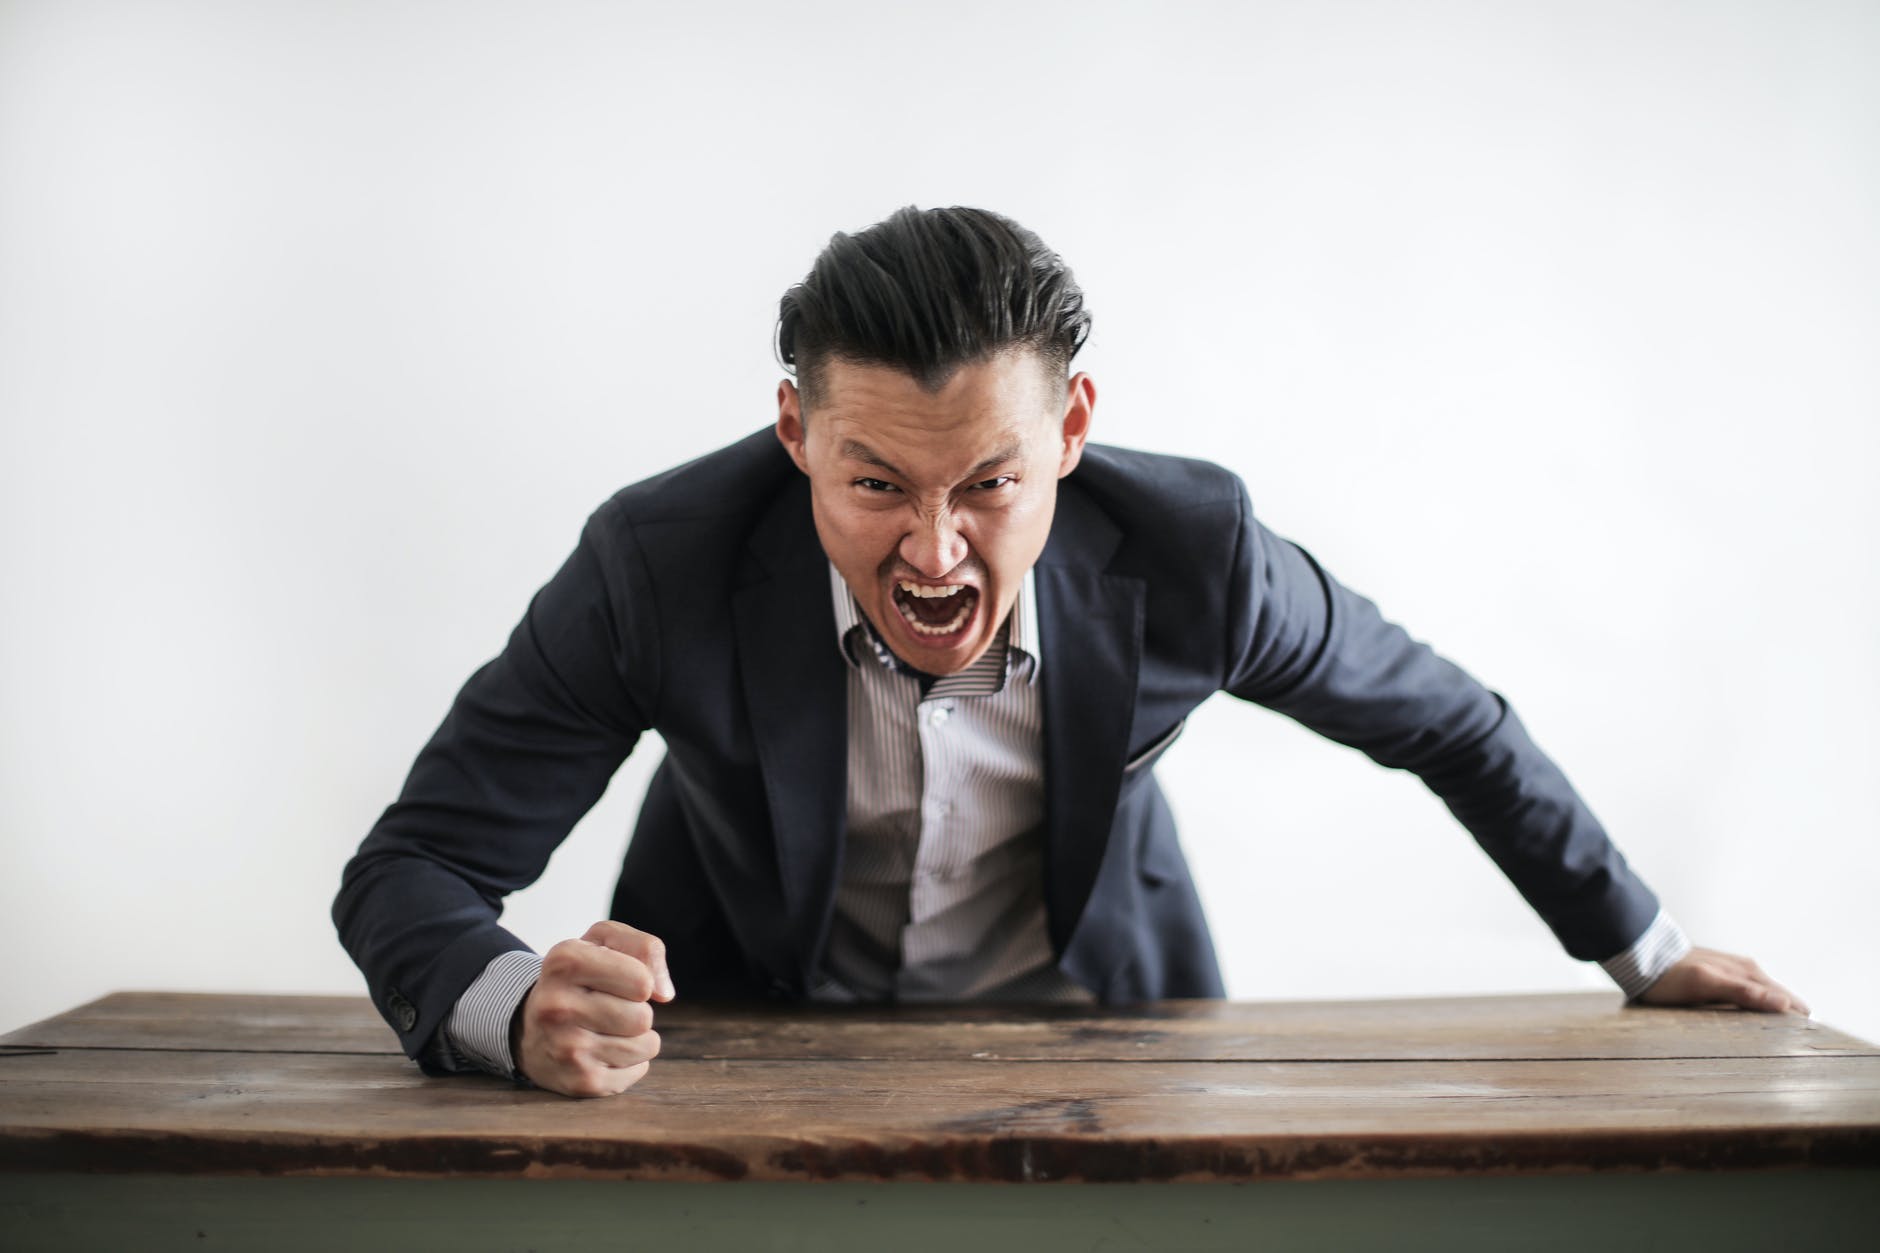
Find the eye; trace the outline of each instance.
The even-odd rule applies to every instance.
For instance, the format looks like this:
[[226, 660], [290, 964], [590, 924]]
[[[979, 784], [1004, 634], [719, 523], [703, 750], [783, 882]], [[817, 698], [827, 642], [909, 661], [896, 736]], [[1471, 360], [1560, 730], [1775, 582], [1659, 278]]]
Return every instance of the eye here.
[[973, 485], [973, 490], [994, 491], [1004, 488], [1014, 481], [1014, 475], [1004, 475], [978, 482]]
[[876, 493], [887, 493], [899, 490], [894, 485], [878, 479], [865, 477], [855, 480], [856, 485], [869, 492]]

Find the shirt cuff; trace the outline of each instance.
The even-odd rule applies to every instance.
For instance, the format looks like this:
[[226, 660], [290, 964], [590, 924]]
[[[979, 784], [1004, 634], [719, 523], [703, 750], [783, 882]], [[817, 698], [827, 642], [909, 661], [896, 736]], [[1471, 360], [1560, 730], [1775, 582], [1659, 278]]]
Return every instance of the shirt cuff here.
[[443, 1026], [441, 1052], [465, 1064], [452, 1069], [480, 1069], [511, 1079], [517, 1077], [509, 1045], [509, 1027], [516, 1008], [539, 977], [542, 958], [532, 951], [516, 950], [497, 955], [459, 998]]
[[1661, 908], [1652, 922], [1633, 944], [1623, 952], [1600, 962], [1601, 966], [1618, 984], [1628, 1001], [1636, 999], [1651, 987], [1662, 974], [1691, 951], [1693, 946], [1678, 924]]

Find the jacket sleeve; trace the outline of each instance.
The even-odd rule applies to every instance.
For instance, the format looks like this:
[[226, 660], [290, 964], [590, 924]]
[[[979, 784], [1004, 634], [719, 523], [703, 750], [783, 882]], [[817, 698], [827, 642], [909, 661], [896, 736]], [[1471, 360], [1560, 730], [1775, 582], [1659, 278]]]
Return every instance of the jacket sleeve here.
[[399, 1036], [405, 1052], [431, 1074], [440, 1072], [430, 1045], [458, 998], [496, 956], [530, 947], [498, 924], [503, 897], [534, 882], [576, 821], [593, 806], [655, 712], [658, 666], [650, 590], [628, 527], [603, 522], [605, 507], [588, 520], [576, 549], [534, 598], [500, 654], [469, 677], [436, 732], [419, 753], [397, 800], [387, 808], [345, 867], [331, 914], [342, 944], [365, 976], [372, 1000]]
[[1382, 616], [1374, 603], [1339, 584], [1301, 547], [1272, 533], [1255, 519], [1243, 486], [1230, 600], [1227, 691], [1284, 714], [1334, 741], [1359, 749], [1381, 765], [1412, 771], [1440, 798], [1576, 959], [1600, 961], [1621, 953], [1642, 936], [1658, 912], [1658, 899], [1636, 875], [1557, 765], [1534, 744], [1507, 700]]

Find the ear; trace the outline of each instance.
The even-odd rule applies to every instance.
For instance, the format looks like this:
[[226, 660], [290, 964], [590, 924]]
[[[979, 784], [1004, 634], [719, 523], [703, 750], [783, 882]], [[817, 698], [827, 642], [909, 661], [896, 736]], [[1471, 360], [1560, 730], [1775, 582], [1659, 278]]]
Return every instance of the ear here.
[[1069, 380], [1065, 411], [1061, 427], [1061, 456], [1058, 477], [1065, 477], [1073, 471], [1079, 462], [1090, 429], [1096, 397], [1094, 382], [1087, 373], [1079, 372]]
[[810, 473], [806, 447], [806, 427], [802, 415], [800, 395], [792, 382], [786, 378], [780, 382], [778, 390], [778, 417], [775, 430], [778, 438], [797, 466], [805, 474]]

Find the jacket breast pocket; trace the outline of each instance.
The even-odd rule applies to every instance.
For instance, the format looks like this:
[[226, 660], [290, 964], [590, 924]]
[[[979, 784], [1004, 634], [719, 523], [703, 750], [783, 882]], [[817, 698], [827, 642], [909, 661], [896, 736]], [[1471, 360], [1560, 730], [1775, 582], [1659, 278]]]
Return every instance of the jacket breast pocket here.
[[1160, 757], [1173, 744], [1183, 731], [1186, 719], [1184, 718], [1169, 731], [1125, 763], [1122, 773], [1125, 782], [1147, 772]]

